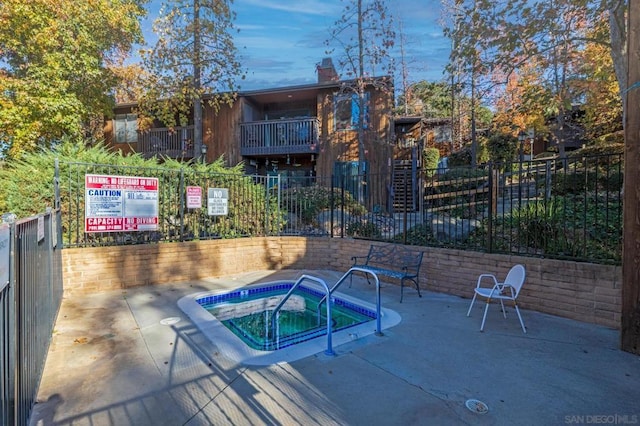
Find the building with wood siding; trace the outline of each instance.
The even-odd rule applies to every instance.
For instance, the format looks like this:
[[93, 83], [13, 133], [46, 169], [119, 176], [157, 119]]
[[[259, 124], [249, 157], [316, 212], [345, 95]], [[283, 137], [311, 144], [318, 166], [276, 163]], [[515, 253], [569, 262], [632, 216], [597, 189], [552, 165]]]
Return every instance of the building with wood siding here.
[[[243, 162], [247, 174], [278, 174], [282, 176], [327, 178], [331, 176], [358, 174], [358, 117], [359, 111], [357, 95], [345, 89], [351, 81], [339, 81], [330, 59], [326, 57], [318, 67], [318, 81], [314, 84], [239, 92], [232, 105], [223, 105], [217, 112], [205, 101], [203, 111], [203, 152], [194, 152], [192, 124], [185, 127], [169, 128], [158, 125], [144, 131], [138, 131], [134, 104], [116, 105], [114, 118], [105, 124], [106, 144], [125, 153], [137, 152], [147, 157], [162, 156], [183, 160], [200, 159], [210, 162], [222, 156], [228, 166]], [[389, 77], [378, 77], [369, 80], [366, 87], [365, 105], [364, 154], [367, 174], [386, 177], [387, 182], [392, 179], [393, 169], [402, 160], [403, 168], [408, 165], [415, 172], [419, 166], [422, 141], [417, 139], [409, 146], [405, 140], [399, 148], [392, 114], [394, 104], [392, 82]], [[380, 191], [391, 191], [387, 183]], [[389, 194], [379, 194], [378, 198], [385, 198]], [[378, 89], [385, 85], [387, 90]]]

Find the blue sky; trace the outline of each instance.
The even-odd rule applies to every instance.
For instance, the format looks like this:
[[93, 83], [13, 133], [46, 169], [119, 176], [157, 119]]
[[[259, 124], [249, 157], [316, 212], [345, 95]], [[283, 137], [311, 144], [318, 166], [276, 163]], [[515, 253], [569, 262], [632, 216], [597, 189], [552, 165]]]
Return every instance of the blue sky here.
[[[339, 18], [345, 3], [339, 0], [235, 0], [232, 6], [237, 15], [235, 25], [241, 31], [234, 36], [241, 58], [241, 63], [247, 70], [246, 80], [241, 83], [241, 90], [261, 89], [313, 83], [317, 81], [315, 66], [326, 56], [324, 43], [334, 22]], [[438, 81], [443, 79], [443, 69], [447, 62], [450, 48], [450, 41], [444, 36], [439, 22], [442, 18], [441, 0], [389, 0], [387, 3], [396, 23], [401, 22], [405, 36], [405, 55], [409, 70], [409, 80], [413, 82], [421, 80]], [[152, 41], [151, 24], [156, 15], [162, 0], [154, 0], [148, 5], [149, 16], [143, 25], [147, 42]], [[400, 87], [399, 77], [396, 77], [396, 87]]]

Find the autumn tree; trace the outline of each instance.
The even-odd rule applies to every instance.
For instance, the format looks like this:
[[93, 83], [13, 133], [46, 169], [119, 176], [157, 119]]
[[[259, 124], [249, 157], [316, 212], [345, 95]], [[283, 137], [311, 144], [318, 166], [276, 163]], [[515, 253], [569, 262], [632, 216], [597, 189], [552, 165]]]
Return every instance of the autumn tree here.
[[231, 8], [232, 0], [173, 0], [164, 4], [154, 26], [158, 39], [154, 47], [143, 52], [143, 66], [147, 71], [144, 94], [139, 100], [140, 114], [160, 119], [167, 127], [184, 126], [188, 125], [189, 115], [193, 114], [195, 155], [200, 155], [203, 137], [202, 114], [204, 101], [217, 110], [223, 104], [233, 102], [237, 80], [242, 77], [242, 72], [233, 38], [235, 15]]
[[388, 91], [393, 90], [391, 79], [375, 79], [375, 75], [389, 76], [393, 75], [393, 63], [390, 51], [395, 42], [395, 31], [392, 24], [393, 20], [387, 8], [386, 1], [382, 0], [343, 0], [344, 8], [341, 17], [334, 24], [330, 32], [330, 38], [324, 42], [328, 48], [328, 54], [339, 53], [337, 60], [343, 77], [348, 79], [342, 83], [341, 92], [353, 95], [357, 101], [358, 109], [358, 170], [361, 175], [364, 171], [365, 155], [365, 130], [366, 90], [367, 86], [372, 86], [379, 90]]
[[95, 123], [101, 123], [102, 115], [112, 110], [111, 90], [117, 79], [107, 66], [110, 58], [122, 52], [128, 52], [134, 42], [141, 42], [139, 20], [145, 13], [142, 0], [85, 1], [63, 0], [3, 0], [0, 4], [0, 154], [12, 158], [41, 147], [47, 147], [65, 138], [81, 141], [84, 137], [92, 137], [92, 128], [101, 128]]
[[[584, 102], [583, 106], [584, 114], [582, 121], [588, 139], [595, 140], [622, 130], [623, 126], [622, 119], [622, 99], [615, 73], [613, 61], [608, 47], [598, 43], [588, 42], [585, 48], [580, 69], [582, 76], [578, 83], [580, 91], [584, 94]], [[607, 38], [610, 27], [604, 18], [589, 34], [589, 39], [598, 39]]]
[[431, 82], [422, 80], [413, 84], [409, 85], [405, 91], [411, 94], [408, 100], [404, 94], [399, 97], [399, 104], [406, 105], [402, 109], [410, 114], [414, 114], [421, 115], [428, 118], [446, 118], [451, 116], [451, 104], [450, 100], [451, 86], [445, 82]]
[[[546, 126], [546, 117], [556, 113], [551, 99], [552, 95], [541, 83], [540, 68], [535, 65], [534, 61], [530, 61], [506, 77], [506, 85], [496, 85], [496, 90], [492, 97], [492, 101], [495, 111], [492, 124], [492, 131], [501, 134], [509, 134], [516, 137], [520, 131], [533, 129], [537, 135], [547, 134], [548, 130]], [[495, 80], [502, 80], [504, 76], [497, 76]]]
[[[544, 69], [540, 74], [554, 108], [557, 122], [555, 134], [562, 150], [565, 124], [564, 120], [578, 95], [575, 83], [580, 75], [581, 54], [587, 41], [608, 46], [614, 63], [624, 62], [624, 30], [624, 19], [620, 20], [620, 14], [624, 15], [624, 1], [616, 0], [602, 2], [578, 0], [531, 1], [519, 0], [497, 3], [485, 0], [465, 1], [460, 0], [455, 3], [467, 25], [461, 25], [454, 35], [463, 47], [452, 54], [455, 58], [469, 62], [469, 45], [478, 46], [481, 54], [478, 58], [485, 73], [493, 73], [497, 70], [507, 77], [526, 63], [533, 61]], [[592, 32], [593, 27], [609, 16], [610, 38], [604, 37], [602, 32]], [[626, 78], [616, 65], [616, 74], [621, 87], [626, 87]], [[477, 25], [469, 25], [474, 20]], [[600, 38], [588, 38], [596, 35]]]
[[[477, 134], [477, 110], [483, 97], [483, 91], [480, 85], [482, 71], [485, 67], [480, 58], [483, 46], [477, 42], [478, 31], [476, 27], [482, 24], [476, 9], [475, 1], [470, 5], [465, 6], [464, 0], [444, 1], [444, 6], [450, 19], [446, 24], [445, 33], [452, 41], [452, 47], [450, 55], [450, 61], [446, 69], [451, 77], [451, 110], [452, 132], [452, 148], [456, 137], [462, 143], [464, 133], [463, 124], [463, 105], [460, 101], [466, 89], [469, 100], [468, 109], [469, 130], [471, 145], [471, 165], [475, 167], [478, 149]], [[467, 12], [467, 16], [462, 15]]]
[[112, 60], [109, 65], [110, 70], [117, 77], [117, 85], [113, 88], [112, 95], [116, 104], [129, 103], [135, 103], [144, 92], [145, 87], [144, 82], [149, 79], [147, 71], [138, 63], [129, 63], [129, 55], [120, 55]]

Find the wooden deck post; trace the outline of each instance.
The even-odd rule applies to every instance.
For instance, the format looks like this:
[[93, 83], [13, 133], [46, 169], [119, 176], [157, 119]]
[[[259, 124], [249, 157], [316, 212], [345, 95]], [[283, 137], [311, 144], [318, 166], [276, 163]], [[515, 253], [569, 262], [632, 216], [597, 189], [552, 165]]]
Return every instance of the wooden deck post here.
[[621, 350], [640, 355], [640, 196], [640, 117], [638, 113], [638, 105], [640, 105], [640, 35], [640, 3], [631, 0], [628, 4], [628, 27], [627, 31], [628, 57], [627, 79], [629, 88], [623, 96], [623, 100], [626, 104], [625, 129], [624, 183], [623, 251], [622, 284]]

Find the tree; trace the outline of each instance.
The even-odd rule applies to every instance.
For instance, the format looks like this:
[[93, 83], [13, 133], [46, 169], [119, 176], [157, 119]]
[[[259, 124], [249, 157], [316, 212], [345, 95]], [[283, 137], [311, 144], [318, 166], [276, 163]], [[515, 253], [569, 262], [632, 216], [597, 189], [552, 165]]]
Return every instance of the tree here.
[[343, 92], [352, 94], [357, 97], [357, 101], [359, 113], [358, 118], [358, 174], [364, 174], [365, 152], [364, 140], [366, 118], [364, 112], [366, 108], [366, 89], [368, 85], [384, 91], [393, 91], [391, 79], [375, 79], [376, 72], [380, 71], [385, 76], [393, 75], [393, 62], [390, 55], [390, 49], [394, 46], [395, 38], [395, 32], [392, 25], [392, 18], [387, 9], [385, 0], [342, 0], [345, 4], [342, 15], [335, 23], [330, 33], [330, 38], [324, 42], [329, 48], [328, 55], [340, 48], [341, 55], [338, 59], [339, 66], [349, 81], [344, 81], [341, 88]]
[[522, 131], [533, 129], [537, 135], [546, 133], [545, 116], [552, 113], [549, 109], [552, 103], [548, 92], [540, 83], [539, 69], [533, 62], [529, 62], [508, 77], [506, 83], [500, 90], [496, 90], [493, 100], [495, 111], [492, 126], [494, 132], [516, 136]]
[[409, 83], [409, 75], [407, 59], [405, 53], [406, 37], [403, 28], [402, 22], [399, 22], [398, 32], [400, 53], [400, 61], [402, 92], [402, 94], [399, 105], [402, 105], [402, 108], [398, 108], [398, 112], [401, 114], [408, 115], [410, 111], [410, 105], [413, 100], [413, 94], [411, 86]]
[[118, 79], [118, 83], [113, 90], [113, 96], [116, 104], [127, 103], [135, 103], [144, 91], [144, 87], [142, 83], [148, 79], [147, 73], [139, 63], [127, 63], [128, 56], [124, 55], [112, 61], [110, 68], [112, 72]]
[[[583, 78], [579, 81], [581, 93], [584, 93], [584, 117], [582, 121], [588, 139], [595, 140], [619, 131], [623, 129], [622, 116], [622, 98], [620, 94], [618, 83], [615, 76], [613, 61], [608, 47], [601, 44], [588, 42], [583, 55], [583, 60], [580, 68]], [[592, 30], [595, 34], [591, 38], [596, 39], [608, 36], [609, 27], [606, 20], [602, 20], [598, 26]], [[605, 36], [599, 36], [597, 32], [604, 32]]]
[[108, 67], [110, 58], [123, 52], [128, 52], [134, 42], [141, 42], [139, 20], [145, 13], [141, 5], [145, 0], [125, 0], [82, 2], [71, 0], [3, 0], [0, 5], [0, 154], [10, 158], [57, 143], [64, 137], [79, 140], [91, 135], [91, 124], [101, 120], [102, 115], [112, 110], [112, 100], [109, 94], [117, 79]]
[[[450, 117], [451, 113], [451, 106], [450, 97], [451, 89], [450, 85], [445, 82], [436, 82], [420, 81], [411, 85], [408, 90], [412, 93], [412, 102], [408, 102], [408, 109], [411, 113], [423, 115], [428, 118], [443, 118]], [[404, 101], [402, 96], [400, 102]]]
[[[469, 64], [471, 56], [479, 52], [478, 59], [486, 72], [493, 73], [498, 69], [506, 78], [523, 65], [531, 61], [542, 67], [540, 76], [549, 94], [552, 105], [556, 110], [556, 134], [563, 149], [564, 119], [577, 95], [575, 82], [580, 73], [579, 68], [586, 42], [596, 43], [607, 46], [612, 54], [621, 93], [626, 86], [626, 77], [617, 64], [625, 57], [624, 39], [620, 36], [625, 33], [624, 22], [619, 19], [624, 16], [624, 0], [603, 1], [565, 0], [541, 1], [514, 0], [497, 4], [487, 0], [476, 0], [469, 2], [458, 0], [456, 4], [466, 24], [450, 35], [458, 40], [462, 47], [452, 54], [454, 58]], [[602, 32], [592, 31], [606, 16], [610, 17], [610, 39]], [[468, 46], [478, 46], [477, 50]]]
[[195, 155], [200, 155], [203, 137], [202, 120], [202, 107], [205, 99], [216, 110], [223, 104], [233, 102], [237, 79], [243, 77], [240, 64], [237, 58], [237, 51], [232, 37], [234, 14], [231, 9], [232, 0], [174, 0], [163, 5], [159, 17], [154, 24], [154, 30], [158, 36], [158, 41], [154, 47], [143, 52], [143, 65], [148, 73], [144, 83], [145, 93], [139, 100], [139, 113], [159, 119], [169, 127], [186, 126], [191, 111], [193, 115]]

